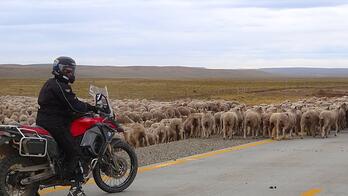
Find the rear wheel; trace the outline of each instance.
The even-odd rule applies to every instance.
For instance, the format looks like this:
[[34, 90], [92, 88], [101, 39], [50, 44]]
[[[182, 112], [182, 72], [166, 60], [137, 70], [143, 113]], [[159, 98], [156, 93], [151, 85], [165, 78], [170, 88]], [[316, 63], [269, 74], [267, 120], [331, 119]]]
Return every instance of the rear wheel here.
[[5, 196], [32, 196], [37, 194], [39, 187], [37, 184], [23, 185], [21, 182], [22, 179], [29, 177], [35, 173], [31, 172], [20, 172], [19, 169], [29, 166], [34, 164], [28, 159], [17, 155], [11, 155], [3, 158], [0, 162], [0, 195]]
[[114, 139], [110, 144], [111, 153], [108, 151], [103, 158], [103, 161], [97, 163], [97, 164], [93, 171], [93, 175], [96, 183], [99, 188], [106, 192], [111, 193], [120, 192], [129, 187], [133, 181], [137, 173], [138, 168], [138, 164], [137, 157], [133, 149], [130, 145], [119, 139]]

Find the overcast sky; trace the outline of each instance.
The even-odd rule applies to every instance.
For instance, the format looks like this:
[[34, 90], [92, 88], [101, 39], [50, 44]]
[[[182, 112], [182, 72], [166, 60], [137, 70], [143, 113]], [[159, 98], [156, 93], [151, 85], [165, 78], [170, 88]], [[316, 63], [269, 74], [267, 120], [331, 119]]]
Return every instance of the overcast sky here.
[[45, 0], [0, 0], [0, 63], [19, 63], [23, 64], [38, 63], [51, 63], [56, 56], [65, 55], [75, 58], [78, 64], [101, 65], [173, 65], [231, 69], [242, 68], [279, 67], [341, 67], [348, 68], [348, 1], [328, 0], [196, 0], [61, 0], [57, 1]]

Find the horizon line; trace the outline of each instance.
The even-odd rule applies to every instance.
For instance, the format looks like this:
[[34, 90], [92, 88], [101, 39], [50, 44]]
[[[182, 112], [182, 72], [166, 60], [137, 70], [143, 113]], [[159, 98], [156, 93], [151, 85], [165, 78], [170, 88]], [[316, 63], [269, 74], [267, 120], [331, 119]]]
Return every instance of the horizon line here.
[[[325, 67], [307, 66], [303, 66], [295, 67], [297, 66], [289, 67], [291, 66], [281, 67], [282, 66], [276, 67], [269, 67], [249, 68], [242, 67], [240, 68], [212, 68], [201, 66], [178, 65], [94, 65], [78, 64], [78, 66], [84, 66], [89, 67], [87, 66], [100, 67], [153, 67], [164, 68], [168, 67], [175, 68], [175, 67], [180, 68], [192, 68], [201, 69], [222, 70], [248, 70], [269, 69], [348, 69], [348, 67], [345, 68], [341, 67]], [[48, 65], [52, 65], [52, 63], [42, 63], [26, 64], [6, 63], [0, 63], [0, 66], [33, 66]]]

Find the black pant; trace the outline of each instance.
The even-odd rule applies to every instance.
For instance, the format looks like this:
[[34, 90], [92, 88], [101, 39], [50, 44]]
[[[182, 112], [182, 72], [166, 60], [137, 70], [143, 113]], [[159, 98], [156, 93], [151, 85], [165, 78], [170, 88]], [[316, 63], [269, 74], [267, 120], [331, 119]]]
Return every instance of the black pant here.
[[69, 162], [74, 160], [81, 155], [80, 149], [72, 136], [68, 127], [61, 126], [58, 126], [54, 127], [47, 127], [48, 130], [52, 136], [58, 144], [59, 147], [64, 151], [65, 155], [65, 160]]
[[76, 174], [75, 170], [76, 172], [78, 166], [78, 162], [81, 156], [81, 151], [79, 146], [74, 139], [70, 132], [70, 121], [69, 119], [65, 120], [60, 120], [56, 118], [51, 118], [48, 116], [42, 117], [44, 116], [38, 115], [37, 121], [36, 124], [44, 128], [48, 131], [58, 144], [59, 148], [63, 150], [65, 154], [64, 165], [66, 171], [70, 172], [69, 174], [71, 175]]

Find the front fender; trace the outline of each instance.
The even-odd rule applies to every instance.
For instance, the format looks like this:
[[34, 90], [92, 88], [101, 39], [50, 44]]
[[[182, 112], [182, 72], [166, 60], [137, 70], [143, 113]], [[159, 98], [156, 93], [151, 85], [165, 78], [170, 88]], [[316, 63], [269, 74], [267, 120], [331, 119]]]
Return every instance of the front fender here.
[[119, 143], [126, 142], [121, 138], [117, 137], [113, 137], [110, 143], [110, 144], [113, 143]]

